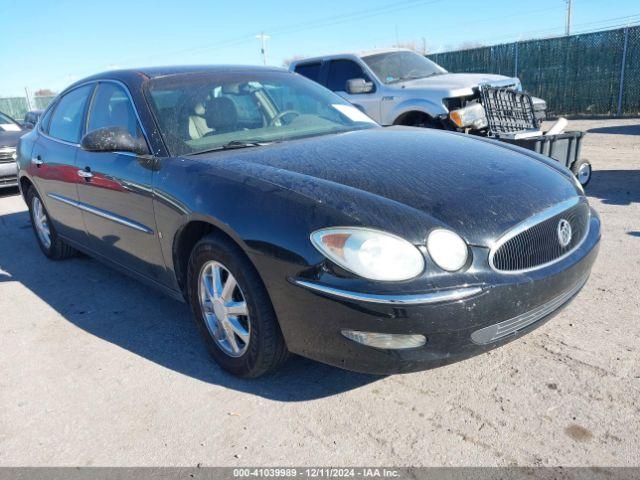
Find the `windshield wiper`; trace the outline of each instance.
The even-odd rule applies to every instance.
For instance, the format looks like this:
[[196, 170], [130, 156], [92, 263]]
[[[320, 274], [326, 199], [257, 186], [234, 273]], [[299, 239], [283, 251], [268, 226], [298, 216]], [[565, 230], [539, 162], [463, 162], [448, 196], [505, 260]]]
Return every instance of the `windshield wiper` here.
[[218, 148], [223, 149], [230, 149], [250, 147], [255, 147], [267, 145], [272, 144], [277, 142], [273, 141], [248, 140], [232, 140], [224, 144]]
[[387, 83], [389, 84], [394, 83], [399, 83], [418, 79], [422, 79], [440, 75], [444, 74], [444, 72], [435, 72], [425, 75], [404, 77], [402, 77]]
[[194, 155], [216, 151], [225, 150], [253, 147], [258, 147], [273, 144], [278, 142], [276, 141], [248, 140], [232, 140], [224, 144], [208, 149], [203, 150], [195, 152], [189, 153], [189, 155]]

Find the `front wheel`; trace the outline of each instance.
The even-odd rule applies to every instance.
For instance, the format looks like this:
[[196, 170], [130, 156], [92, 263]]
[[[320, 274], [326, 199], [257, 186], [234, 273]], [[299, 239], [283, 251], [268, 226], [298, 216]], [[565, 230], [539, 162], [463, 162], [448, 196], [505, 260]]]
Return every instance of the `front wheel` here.
[[188, 271], [190, 303], [195, 315], [197, 324], [211, 355], [222, 368], [235, 375], [243, 377], [257, 377], [276, 369], [287, 358], [287, 350], [268, 294], [254, 267], [239, 248], [231, 241], [216, 235], [208, 235], [197, 243], [191, 254]]
[[53, 260], [61, 260], [72, 257], [76, 254], [76, 250], [67, 244], [58, 236], [42, 201], [35, 188], [31, 187], [28, 191], [26, 196], [32, 225], [39, 246], [43, 253], [49, 258]]

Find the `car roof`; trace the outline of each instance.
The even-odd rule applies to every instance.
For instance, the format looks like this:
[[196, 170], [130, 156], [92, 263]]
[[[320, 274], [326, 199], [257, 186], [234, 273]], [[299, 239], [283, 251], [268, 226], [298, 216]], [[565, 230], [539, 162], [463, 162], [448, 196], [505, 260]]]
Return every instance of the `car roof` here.
[[291, 61], [291, 66], [308, 63], [317, 62], [324, 60], [338, 59], [340, 58], [353, 57], [364, 58], [372, 55], [396, 52], [413, 52], [413, 50], [402, 48], [387, 48], [383, 49], [377, 49], [362, 51], [343, 52], [326, 55], [304, 58], [298, 59], [292, 62]]
[[68, 90], [76, 86], [87, 82], [101, 80], [118, 80], [129, 85], [150, 79], [172, 75], [187, 74], [210, 73], [247, 73], [259, 71], [288, 72], [287, 68], [239, 65], [185, 65], [183, 66], [164, 66], [136, 68], [105, 71], [82, 79], [69, 86], [64, 90]]

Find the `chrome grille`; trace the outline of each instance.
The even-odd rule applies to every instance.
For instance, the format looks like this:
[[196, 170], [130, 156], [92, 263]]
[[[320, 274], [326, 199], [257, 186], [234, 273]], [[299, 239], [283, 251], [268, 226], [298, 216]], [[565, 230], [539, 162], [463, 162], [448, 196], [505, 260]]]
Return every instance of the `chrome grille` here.
[[12, 147], [2, 147], [4, 148], [0, 148], [0, 163], [9, 163], [14, 162], [13, 155], [16, 151], [16, 149]]
[[[584, 239], [588, 231], [590, 215], [589, 205], [584, 201], [573, 200], [569, 202], [564, 202], [524, 222], [509, 232], [499, 240], [490, 253], [490, 263], [493, 269], [501, 272], [514, 273], [537, 269], [554, 262], [567, 255], [577, 248]], [[571, 239], [565, 246], [561, 244], [558, 231], [560, 221], [565, 219], [571, 227]]]

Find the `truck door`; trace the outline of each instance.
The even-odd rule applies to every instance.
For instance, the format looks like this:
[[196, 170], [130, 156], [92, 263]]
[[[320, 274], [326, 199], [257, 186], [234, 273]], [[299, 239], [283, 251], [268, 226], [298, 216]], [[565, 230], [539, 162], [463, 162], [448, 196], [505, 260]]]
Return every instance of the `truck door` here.
[[327, 87], [360, 109], [373, 119], [380, 123], [380, 99], [374, 84], [374, 88], [370, 93], [351, 94], [346, 91], [347, 81], [353, 79], [363, 79], [368, 82], [372, 82], [371, 78], [365, 73], [360, 65], [353, 60], [345, 59], [336, 59], [328, 62], [327, 71]]

